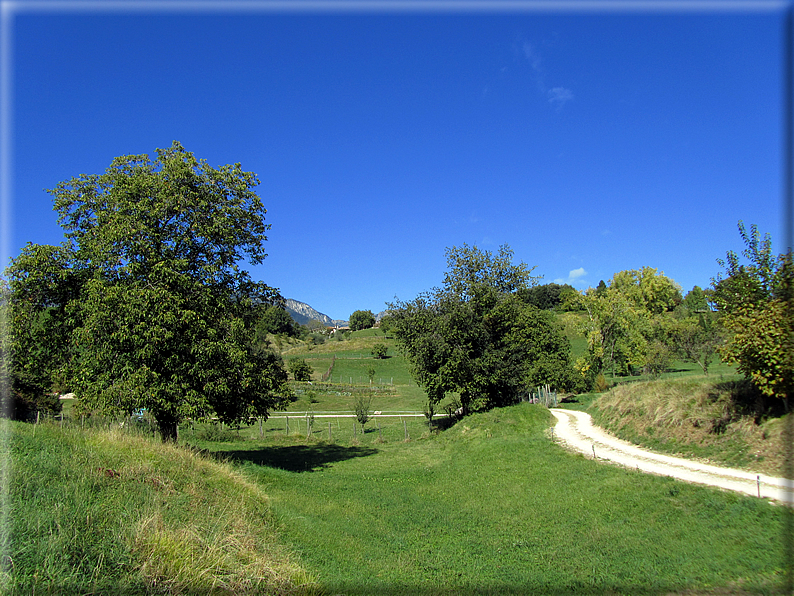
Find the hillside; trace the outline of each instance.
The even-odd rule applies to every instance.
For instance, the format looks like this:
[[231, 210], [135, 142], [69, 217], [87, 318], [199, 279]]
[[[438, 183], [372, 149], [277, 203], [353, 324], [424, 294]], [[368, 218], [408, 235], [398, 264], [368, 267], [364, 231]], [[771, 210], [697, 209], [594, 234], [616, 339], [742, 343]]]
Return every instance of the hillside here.
[[588, 411], [593, 415], [594, 422], [622, 439], [660, 451], [709, 460], [781, 477], [784, 453], [782, 438], [785, 422], [778, 400], [759, 401], [759, 396], [750, 383], [735, 374], [729, 377], [692, 375], [684, 377], [629, 383], [618, 385], [594, 400]]
[[117, 426], [113, 431], [6, 422], [3, 430], [15, 469], [4, 505], [12, 540], [3, 555], [14, 564], [0, 573], [0, 590], [4, 594], [147, 594], [152, 593], [189, 594], [316, 593], [312, 578], [302, 570], [296, 556], [279, 541], [276, 521], [264, 490], [230, 468], [192, 450], [160, 443], [133, 430]]

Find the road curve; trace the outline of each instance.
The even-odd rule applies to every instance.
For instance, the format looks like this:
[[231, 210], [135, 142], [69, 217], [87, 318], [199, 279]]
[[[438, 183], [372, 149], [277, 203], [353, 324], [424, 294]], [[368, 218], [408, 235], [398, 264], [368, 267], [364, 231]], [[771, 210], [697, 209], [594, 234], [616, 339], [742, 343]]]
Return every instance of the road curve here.
[[557, 420], [554, 430], [554, 441], [560, 441], [575, 450], [600, 460], [612, 462], [648, 473], [669, 476], [690, 482], [712, 486], [791, 504], [794, 500], [794, 481], [781, 478], [776, 478], [742, 470], [726, 468], [653, 452], [614, 437], [592, 423], [591, 416], [585, 412], [552, 408], [551, 412]]

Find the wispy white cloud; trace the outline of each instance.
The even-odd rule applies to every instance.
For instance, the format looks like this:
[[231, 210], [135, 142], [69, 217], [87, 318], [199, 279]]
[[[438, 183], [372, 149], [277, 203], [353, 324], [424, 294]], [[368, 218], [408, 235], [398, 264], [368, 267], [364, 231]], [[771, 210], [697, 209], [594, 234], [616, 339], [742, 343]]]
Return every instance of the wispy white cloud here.
[[565, 104], [574, 99], [574, 95], [571, 89], [560, 86], [550, 88], [546, 83], [546, 75], [541, 54], [537, 50], [530, 42], [524, 41], [521, 45], [521, 53], [532, 69], [532, 78], [539, 92], [544, 94], [557, 111], [561, 110]]
[[547, 91], [549, 104], [550, 103], [555, 106], [558, 111], [569, 101], [573, 100], [574, 98], [573, 92], [569, 89], [562, 87], [555, 87]]
[[554, 279], [554, 283], [562, 285], [563, 284], [574, 285], [578, 283], [581, 284], [587, 283], [583, 279], [587, 274], [586, 270], [582, 267], [570, 271], [567, 278], [560, 278]]
[[529, 42], [525, 41], [522, 47], [523, 53], [525, 57], [530, 64], [532, 68], [536, 73], [541, 74], [541, 58], [534, 48]]

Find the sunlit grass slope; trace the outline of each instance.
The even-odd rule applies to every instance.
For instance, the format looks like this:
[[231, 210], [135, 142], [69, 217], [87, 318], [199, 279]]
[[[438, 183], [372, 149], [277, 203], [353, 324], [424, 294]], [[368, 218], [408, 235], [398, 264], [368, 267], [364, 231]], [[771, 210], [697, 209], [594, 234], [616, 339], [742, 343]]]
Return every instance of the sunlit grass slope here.
[[278, 543], [277, 528], [263, 489], [226, 466], [182, 447], [167, 446], [147, 438], [118, 431], [63, 429], [53, 426], [4, 422], [9, 440], [4, 456], [12, 465], [3, 537], [6, 543], [2, 580], [2, 594], [136, 594], [155, 593], [184, 594], [313, 593], [313, 580], [297, 562], [297, 558]]
[[738, 376], [722, 377], [711, 375], [666, 379], [622, 385], [614, 388], [594, 400], [589, 410], [597, 423], [624, 439], [659, 450], [703, 458], [776, 476], [782, 476], [785, 453], [783, 434], [786, 419], [782, 416], [782, 402], [768, 397], [761, 408], [758, 396], [749, 383]]
[[292, 545], [329, 594], [626, 594], [713, 593], [771, 593], [781, 584], [783, 511], [768, 502], [599, 463], [567, 451], [550, 439], [551, 414], [543, 407], [523, 404], [468, 417], [446, 431], [408, 442], [396, 441], [360, 446], [291, 437], [291, 443], [250, 441], [228, 445], [205, 445], [235, 459], [266, 491]]

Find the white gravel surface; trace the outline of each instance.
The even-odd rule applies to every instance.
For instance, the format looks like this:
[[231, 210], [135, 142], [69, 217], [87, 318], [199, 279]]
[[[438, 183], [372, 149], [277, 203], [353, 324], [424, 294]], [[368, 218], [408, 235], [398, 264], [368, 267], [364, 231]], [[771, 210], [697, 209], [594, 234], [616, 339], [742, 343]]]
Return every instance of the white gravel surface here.
[[690, 482], [712, 486], [791, 504], [794, 500], [794, 481], [736, 469], [731, 469], [653, 452], [614, 437], [592, 423], [591, 416], [585, 412], [555, 408], [550, 411], [558, 419], [554, 431], [554, 440], [563, 442], [572, 449], [599, 460], [611, 462], [645, 472], [672, 477]]

